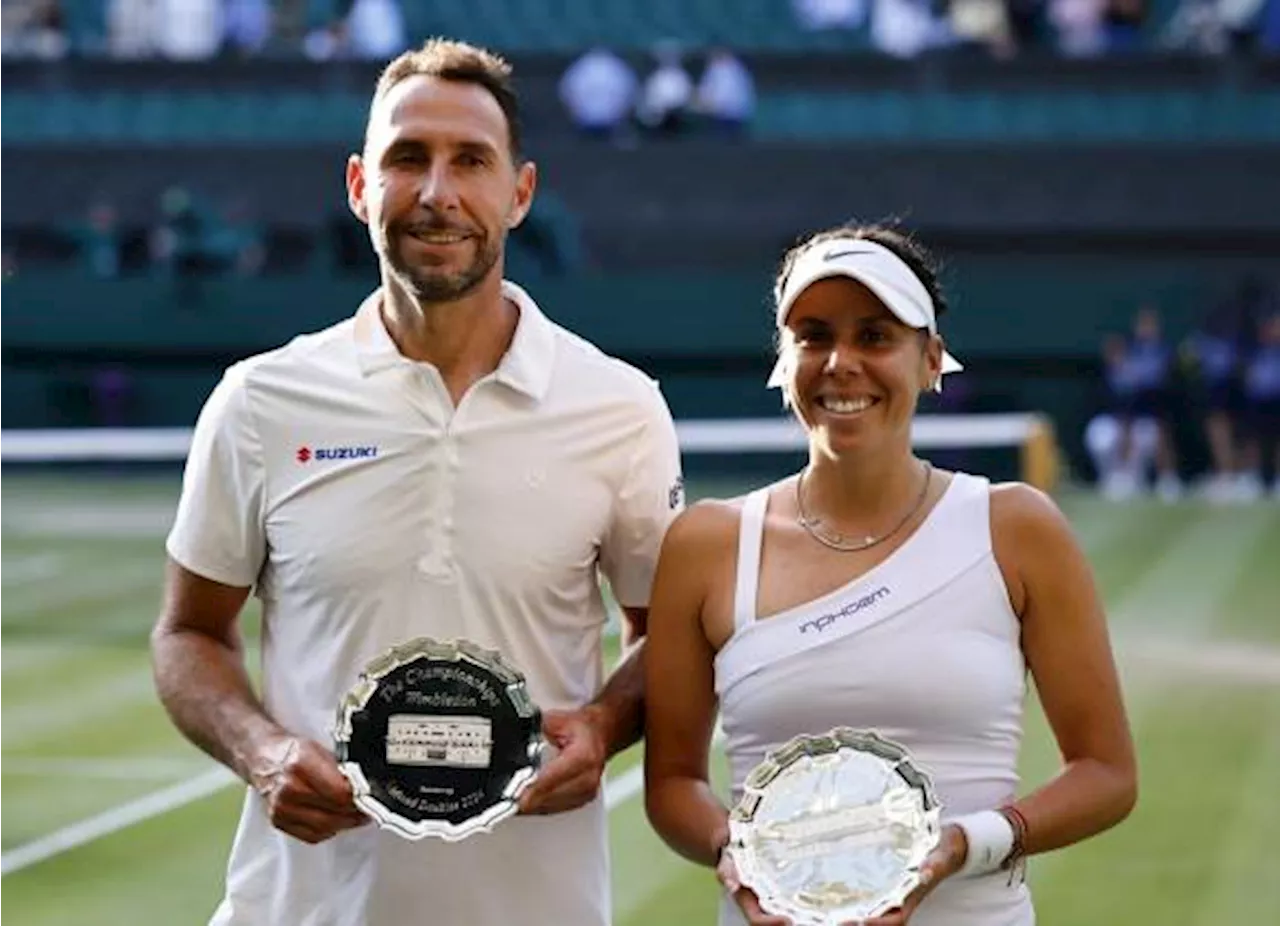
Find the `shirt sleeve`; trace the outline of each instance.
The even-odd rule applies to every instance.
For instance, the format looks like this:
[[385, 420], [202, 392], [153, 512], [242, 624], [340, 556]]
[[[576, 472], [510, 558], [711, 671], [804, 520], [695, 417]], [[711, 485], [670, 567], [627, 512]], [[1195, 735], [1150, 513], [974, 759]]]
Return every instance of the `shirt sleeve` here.
[[238, 587], [249, 587], [255, 584], [263, 564], [266, 547], [263, 519], [264, 477], [261, 442], [250, 412], [243, 366], [230, 368], [210, 395], [198, 418], [185, 468], [181, 494], [174, 523], [165, 546], [171, 558], [190, 571], [217, 582]]
[[614, 505], [612, 521], [601, 550], [601, 566], [620, 605], [627, 607], [647, 607], [663, 535], [671, 522], [684, 506], [684, 486], [676, 431], [667, 405], [655, 382], [644, 406], [644, 427], [636, 438], [627, 475]]

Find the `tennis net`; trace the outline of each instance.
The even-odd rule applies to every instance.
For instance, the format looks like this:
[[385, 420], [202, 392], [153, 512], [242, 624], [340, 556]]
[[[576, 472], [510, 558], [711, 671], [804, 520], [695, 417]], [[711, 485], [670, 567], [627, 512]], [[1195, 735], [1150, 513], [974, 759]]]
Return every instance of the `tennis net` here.
[[[913, 444], [922, 455], [950, 457], [960, 454], [994, 450], [1014, 455], [1010, 474], [1048, 491], [1057, 483], [1059, 453], [1051, 421], [1038, 413], [922, 415], [913, 422]], [[190, 428], [90, 429], [3, 430], [0, 434], [0, 459], [5, 463], [34, 467], [70, 464], [177, 464], [186, 458], [192, 435]], [[690, 466], [701, 471], [734, 468], [746, 458], [769, 462], [769, 469], [794, 464], [806, 448], [805, 434], [793, 418], [693, 419], [677, 421], [677, 431], [683, 455]]]

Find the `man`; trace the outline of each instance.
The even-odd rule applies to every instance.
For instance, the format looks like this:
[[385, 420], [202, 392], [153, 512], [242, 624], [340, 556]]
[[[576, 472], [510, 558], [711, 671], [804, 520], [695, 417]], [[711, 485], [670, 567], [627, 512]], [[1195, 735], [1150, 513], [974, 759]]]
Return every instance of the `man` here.
[[[521, 157], [518, 111], [504, 61], [463, 43], [434, 41], [390, 63], [375, 91], [363, 153], [346, 166], [349, 206], [369, 228], [383, 283], [352, 319], [231, 368], [210, 397], [197, 425], [171, 538], [167, 595], [152, 641], [158, 691], [179, 729], [250, 784], [230, 861], [225, 898], [212, 919], [219, 926], [398, 926], [409, 921], [448, 924], [599, 924], [609, 920], [606, 820], [599, 787], [605, 759], [640, 736], [643, 674], [638, 646], [604, 683], [600, 655], [605, 612], [596, 570], [606, 575], [636, 637], [644, 633], [649, 588], [663, 531], [682, 503], [676, 435], [666, 405], [652, 381], [549, 322], [526, 293], [502, 279], [504, 239], [530, 209], [536, 168]], [[340, 698], [369, 660], [399, 642], [420, 636], [467, 639], [499, 650], [527, 675], [531, 697], [543, 708], [552, 757], [521, 801], [522, 814], [461, 843], [410, 842], [366, 824], [331, 753], [333, 721]], [[247, 678], [236, 621], [251, 588], [263, 601], [263, 685], [259, 702]]]

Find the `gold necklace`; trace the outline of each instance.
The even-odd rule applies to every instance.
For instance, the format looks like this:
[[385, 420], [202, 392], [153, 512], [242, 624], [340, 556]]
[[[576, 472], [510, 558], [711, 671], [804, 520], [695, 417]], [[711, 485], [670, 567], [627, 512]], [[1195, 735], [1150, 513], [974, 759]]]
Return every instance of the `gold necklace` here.
[[931, 481], [932, 468], [930, 463], [924, 460], [924, 479], [919, 495], [909, 510], [890, 530], [879, 536], [867, 535], [860, 540], [851, 541], [839, 532], [827, 535], [822, 532], [822, 520], [810, 516], [805, 508], [803, 486], [808, 467], [801, 471], [796, 483], [796, 495], [799, 523], [814, 540], [831, 549], [843, 552], [857, 552], [876, 546], [894, 535], [919, 511], [927, 496]]

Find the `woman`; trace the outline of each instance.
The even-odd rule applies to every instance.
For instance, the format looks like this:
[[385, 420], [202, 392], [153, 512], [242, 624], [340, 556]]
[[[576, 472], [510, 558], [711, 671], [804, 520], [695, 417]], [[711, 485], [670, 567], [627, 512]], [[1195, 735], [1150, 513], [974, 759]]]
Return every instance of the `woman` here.
[[[646, 805], [652, 824], [674, 850], [716, 870], [726, 892], [720, 923], [784, 923], [762, 913], [754, 894], [739, 885], [730, 855], [721, 852], [728, 838], [727, 812], [708, 786], [708, 751], [718, 705], [737, 799], [746, 775], [767, 753], [792, 737], [840, 726], [871, 728], [904, 745], [931, 774], [945, 810], [940, 844], [926, 861], [927, 883], [876, 924], [1022, 926], [1035, 920], [1026, 888], [1005, 869], [1021, 856], [1072, 844], [1112, 826], [1132, 809], [1136, 792], [1135, 760], [1103, 615], [1089, 568], [1062, 515], [1048, 498], [1023, 484], [992, 486], [979, 477], [935, 470], [911, 453], [911, 427], [919, 395], [960, 365], [945, 352], [934, 321], [945, 306], [934, 274], [919, 247], [895, 231], [876, 226], [830, 230], [814, 236], [788, 254], [776, 287], [779, 357], [773, 378], [809, 435], [809, 462], [803, 471], [742, 498], [695, 504], [674, 523], [665, 540], [651, 605], [647, 651]], [[1064, 768], [1050, 783], [1015, 801], [1025, 670], [1030, 669], [1063, 754]]]

